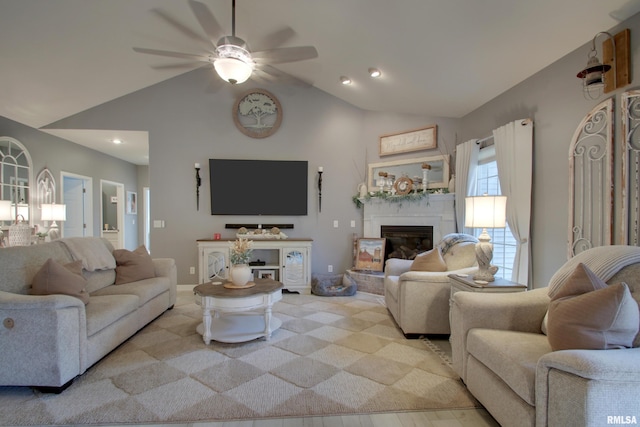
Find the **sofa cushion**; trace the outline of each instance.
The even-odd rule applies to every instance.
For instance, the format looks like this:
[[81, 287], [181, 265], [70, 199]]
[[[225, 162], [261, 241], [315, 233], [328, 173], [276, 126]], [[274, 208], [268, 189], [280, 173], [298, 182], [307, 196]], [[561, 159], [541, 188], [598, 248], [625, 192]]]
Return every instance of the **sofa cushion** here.
[[134, 295], [138, 297], [138, 301], [139, 307], [147, 303], [147, 302], [161, 294], [169, 291], [170, 287], [170, 281], [168, 277], [154, 277], [156, 278], [145, 279], [116, 286], [108, 286], [92, 293], [91, 296], [122, 295]]
[[[633, 298], [640, 307], [640, 263], [636, 263], [627, 266], [622, 269], [607, 281], [608, 284], [613, 284], [623, 282], [627, 284]], [[640, 330], [634, 340], [633, 347], [640, 347]], [[640, 328], [640, 320], [639, 322], [639, 330]]]
[[13, 293], [27, 295], [33, 281], [33, 277], [49, 258], [51, 258], [61, 264], [65, 264], [74, 261], [66, 246], [57, 241], [35, 245], [7, 247], [1, 249], [2, 253], [0, 257], [0, 290]]
[[89, 301], [89, 295], [86, 291], [87, 280], [82, 276], [82, 261], [80, 260], [63, 265], [49, 258], [34, 276], [32, 286], [29, 292], [32, 295], [41, 295], [62, 294], [72, 296], [80, 299], [87, 305]]
[[467, 349], [469, 354], [492, 371], [529, 405], [535, 406], [535, 379], [537, 362], [543, 355], [552, 351], [550, 346], [545, 336], [541, 334], [512, 331], [476, 328], [469, 331], [467, 342]]
[[115, 284], [118, 285], [133, 282], [144, 279], [155, 277], [155, 268], [152, 259], [143, 244], [132, 252], [125, 249], [119, 249], [112, 251], [116, 262], [116, 275]]
[[410, 270], [413, 271], [425, 271], [442, 272], [447, 271], [447, 265], [443, 259], [440, 247], [436, 246], [436, 247], [417, 256], [416, 256], [411, 265]]
[[551, 346], [554, 350], [577, 349], [610, 349], [631, 347], [639, 328], [640, 316], [638, 305], [632, 297], [626, 282], [608, 286], [581, 262], [562, 285], [556, 289], [549, 306], [547, 328], [547, 335]]
[[104, 329], [123, 317], [137, 310], [139, 305], [139, 298], [134, 295], [115, 295], [91, 296], [91, 304], [86, 305], [87, 333], [87, 337], [91, 337], [96, 333]]
[[447, 270], [452, 271], [474, 266], [476, 264], [475, 243], [473, 242], [461, 242], [451, 247], [443, 257], [447, 265]]

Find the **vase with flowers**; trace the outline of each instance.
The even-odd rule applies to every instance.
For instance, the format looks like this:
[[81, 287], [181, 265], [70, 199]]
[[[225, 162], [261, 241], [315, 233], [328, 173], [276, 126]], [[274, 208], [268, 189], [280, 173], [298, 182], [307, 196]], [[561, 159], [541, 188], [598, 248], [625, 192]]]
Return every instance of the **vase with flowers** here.
[[249, 282], [252, 277], [253, 273], [248, 264], [252, 250], [252, 241], [247, 239], [239, 238], [231, 244], [230, 256], [231, 266], [229, 276], [234, 288], [254, 286], [252, 281], [249, 286]]

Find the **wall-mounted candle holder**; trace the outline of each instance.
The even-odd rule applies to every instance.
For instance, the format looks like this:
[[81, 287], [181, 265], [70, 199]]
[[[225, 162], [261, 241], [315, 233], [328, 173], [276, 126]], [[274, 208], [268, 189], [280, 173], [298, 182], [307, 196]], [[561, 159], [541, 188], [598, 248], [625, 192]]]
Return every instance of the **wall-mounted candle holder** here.
[[323, 168], [324, 167], [320, 166], [318, 168], [318, 176], [319, 174], [318, 181], [318, 189], [319, 195], [318, 193], [319, 201], [319, 212], [321, 212], [322, 191], [322, 180]]
[[201, 185], [201, 179], [199, 173], [200, 169], [200, 165], [199, 163], [195, 163], [195, 167], [196, 175], [195, 173], [196, 183], [196, 203], [197, 209], [199, 212], [199, 189]]

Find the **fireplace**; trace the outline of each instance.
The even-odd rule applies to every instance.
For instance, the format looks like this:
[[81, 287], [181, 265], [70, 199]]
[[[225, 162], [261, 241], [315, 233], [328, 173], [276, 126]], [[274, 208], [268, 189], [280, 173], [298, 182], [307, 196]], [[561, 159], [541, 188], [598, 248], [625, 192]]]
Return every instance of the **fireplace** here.
[[[447, 234], [455, 232], [455, 214], [454, 210], [455, 194], [432, 194], [427, 198], [416, 200], [404, 200], [400, 202], [390, 202], [384, 199], [372, 198], [368, 200], [363, 200], [363, 237], [370, 238], [382, 238], [382, 226], [426, 226], [431, 228], [430, 244], [424, 244], [424, 250], [429, 250]], [[358, 291], [368, 292], [384, 296], [384, 276], [380, 274], [371, 274], [350, 270], [349, 273], [358, 285]]]
[[381, 237], [386, 239], [385, 252], [385, 261], [389, 258], [414, 259], [417, 254], [429, 250], [433, 248], [433, 226], [395, 225], [382, 225], [380, 232]]

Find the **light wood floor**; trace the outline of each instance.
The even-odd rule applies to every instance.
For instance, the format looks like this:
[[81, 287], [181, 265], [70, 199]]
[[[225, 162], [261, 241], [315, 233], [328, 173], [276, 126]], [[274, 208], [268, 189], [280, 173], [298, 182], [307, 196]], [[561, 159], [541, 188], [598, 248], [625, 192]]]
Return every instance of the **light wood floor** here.
[[[352, 415], [296, 418], [272, 419], [214, 422], [200, 422], [184, 424], [160, 424], [146, 425], [150, 427], [499, 427], [498, 423], [483, 409], [466, 409], [464, 410], [452, 410], [413, 412], [401, 412], [359, 415]], [[136, 427], [146, 427], [137, 425]]]
[[[485, 409], [462, 409], [460, 410], [447, 410], [396, 412], [373, 414], [301, 417], [276, 419], [261, 419], [237, 421], [211, 422], [198, 422], [179, 424], [158, 424], [136, 425], [136, 427], [499, 427], [499, 425]], [[451, 356], [450, 342], [446, 338], [442, 339], [430, 339], [436, 344], [447, 354]], [[180, 289], [189, 289], [194, 285], [179, 285]]]

